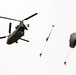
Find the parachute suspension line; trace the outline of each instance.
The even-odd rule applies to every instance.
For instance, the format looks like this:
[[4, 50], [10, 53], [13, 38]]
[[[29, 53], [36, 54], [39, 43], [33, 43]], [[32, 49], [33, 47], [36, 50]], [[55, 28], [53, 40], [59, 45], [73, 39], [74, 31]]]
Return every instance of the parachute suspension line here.
[[42, 52], [40, 54], [40, 58], [42, 55], [47, 42], [46, 41], [43, 47]]
[[64, 63], [66, 66], [67, 61], [69, 57], [73, 51], [74, 50], [68, 50], [66, 59]]
[[53, 30], [54, 25], [52, 25], [52, 28], [47, 38], [46, 39], [46, 40], [41, 53], [40, 52], [40, 57], [41, 57], [44, 51], [44, 49], [46, 45], [46, 44], [48, 41], [51, 34]]

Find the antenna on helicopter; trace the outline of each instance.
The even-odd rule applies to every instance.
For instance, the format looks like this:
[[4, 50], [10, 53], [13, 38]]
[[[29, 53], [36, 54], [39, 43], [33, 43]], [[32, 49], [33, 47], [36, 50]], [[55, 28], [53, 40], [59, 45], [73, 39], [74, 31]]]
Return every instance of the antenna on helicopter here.
[[54, 27], [56, 26], [52, 25], [52, 28], [47, 38], [46, 37], [46, 41], [44, 45], [41, 53], [40, 54], [40, 58], [42, 56], [43, 52], [47, 42], [48, 42], [50, 36], [53, 30], [53, 26]]

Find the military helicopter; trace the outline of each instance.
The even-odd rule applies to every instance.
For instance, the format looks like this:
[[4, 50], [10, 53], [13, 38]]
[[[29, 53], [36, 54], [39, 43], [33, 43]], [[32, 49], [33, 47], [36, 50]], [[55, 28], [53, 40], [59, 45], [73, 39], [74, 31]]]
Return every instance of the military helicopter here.
[[2, 39], [8, 37], [7, 40], [7, 44], [9, 44], [9, 45], [14, 43], [18, 43], [18, 41], [19, 39], [24, 41], [29, 42], [29, 40], [23, 39], [20, 37], [24, 36], [24, 30], [28, 30], [27, 26], [28, 26], [29, 28], [29, 24], [26, 26], [25, 25], [23, 22], [26, 20], [27, 20], [33, 17], [39, 13], [36, 13], [22, 20], [18, 20], [10, 18], [0, 16], [0, 18], [7, 19], [20, 22], [19, 25], [16, 26], [15, 28], [16, 28], [14, 32], [12, 34], [11, 31], [11, 27], [12, 23], [9, 23], [9, 35], [8, 36], [4, 36], [0, 37], [0, 39]]

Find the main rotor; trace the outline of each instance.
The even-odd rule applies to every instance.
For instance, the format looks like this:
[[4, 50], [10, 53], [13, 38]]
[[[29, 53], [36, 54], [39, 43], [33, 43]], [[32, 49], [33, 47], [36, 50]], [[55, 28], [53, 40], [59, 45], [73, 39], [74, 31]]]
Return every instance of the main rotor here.
[[4, 17], [0, 16], [0, 18], [7, 19], [20, 22], [22, 24], [24, 20], [27, 20], [33, 17], [39, 13], [36, 13], [26, 18], [21, 21], [21, 20], [14, 19], [6, 17]]

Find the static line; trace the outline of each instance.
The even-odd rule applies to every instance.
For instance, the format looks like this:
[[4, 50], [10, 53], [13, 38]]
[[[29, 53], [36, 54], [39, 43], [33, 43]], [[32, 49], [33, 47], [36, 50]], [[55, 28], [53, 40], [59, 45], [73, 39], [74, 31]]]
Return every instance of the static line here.
[[50, 32], [48, 38], [47, 36], [46, 41], [44, 45], [41, 53], [40, 54], [40, 58], [42, 56], [44, 49], [49, 38], [53, 30], [54, 25], [52, 25], [52, 28]]
[[74, 50], [68, 50], [67, 56], [65, 61], [64, 63], [66, 66], [67, 61], [69, 57], [73, 51]]
[[40, 58], [42, 55], [47, 42], [46, 41], [43, 47], [42, 52], [40, 54]]
[[49, 34], [49, 35], [46, 39], [47, 42], [53, 30], [53, 26]]

